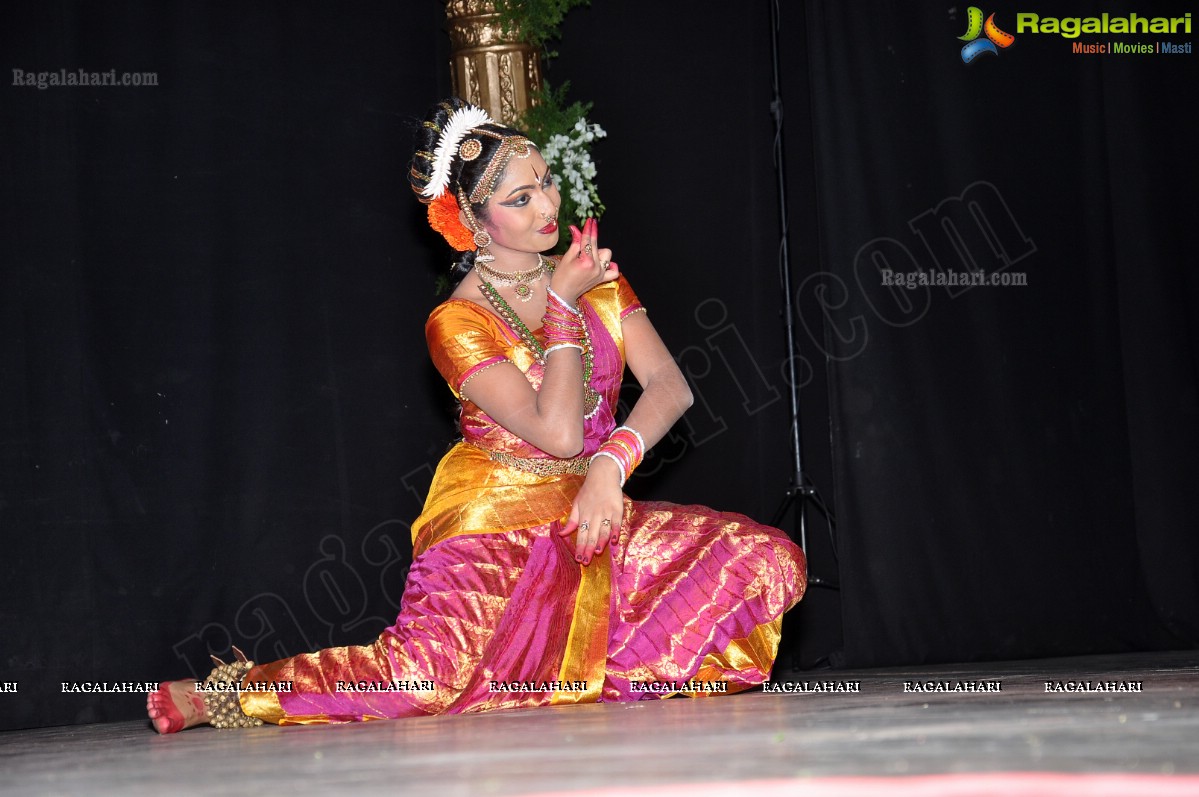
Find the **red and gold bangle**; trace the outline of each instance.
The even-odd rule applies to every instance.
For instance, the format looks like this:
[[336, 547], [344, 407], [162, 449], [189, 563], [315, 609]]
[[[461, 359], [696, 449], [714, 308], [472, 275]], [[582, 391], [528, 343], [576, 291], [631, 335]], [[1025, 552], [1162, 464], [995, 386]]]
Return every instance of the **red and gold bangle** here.
[[603, 456], [612, 460], [617, 463], [621, 471], [621, 479], [620, 483], [622, 487], [642, 460], [644, 456], [644, 441], [641, 435], [635, 430], [626, 426], [622, 426], [615, 429], [592, 458]]
[[546, 309], [542, 319], [546, 342], [550, 345], [561, 343], [581, 344], [585, 340], [586, 332], [582, 317], [581, 311], [569, 305], [564, 299], [551, 289], [548, 288]]
[[638, 452], [638, 459], [643, 458], [646, 450], [645, 442], [643, 436], [636, 430], [627, 426], [621, 426], [616, 428], [612, 434], [621, 433], [626, 433], [635, 439]]
[[634, 463], [634, 467], [641, 462], [644, 456], [644, 441], [641, 435], [635, 430], [626, 426], [616, 428], [608, 438], [608, 442], [618, 445], [626, 449]]

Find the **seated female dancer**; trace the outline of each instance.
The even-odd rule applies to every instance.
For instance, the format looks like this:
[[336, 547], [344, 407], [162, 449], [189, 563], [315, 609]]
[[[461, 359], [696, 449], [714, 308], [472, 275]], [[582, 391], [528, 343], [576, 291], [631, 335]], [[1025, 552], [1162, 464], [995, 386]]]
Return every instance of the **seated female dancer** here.
[[[558, 262], [542, 256], [558, 242], [559, 191], [536, 146], [518, 131], [496, 124], [480, 109], [454, 98], [435, 107], [419, 129], [409, 178], [433, 225], [460, 254], [453, 273], [459, 281], [450, 298], [434, 309], [425, 327], [431, 357], [459, 402], [462, 438], [439, 463], [422, 514], [413, 525], [414, 556], [397, 621], [369, 645], [332, 648], [255, 666], [243, 660], [219, 667], [198, 691], [195, 681], [166, 682], [148, 700], [148, 715], [162, 734], [205, 723], [221, 727], [338, 722], [582, 702], [634, 700], [679, 692], [740, 691], [767, 680], [777, 651], [782, 614], [801, 598], [805, 588], [804, 554], [782, 533], [739, 514], [627, 498], [621, 488], [648, 448], [662, 438], [692, 402], [689, 388], [631, 288], [600, 243], [594, 219], [572, 230], [572, 245]], [[643, 390], [622, 426], [613, 415], [626, 363]]]

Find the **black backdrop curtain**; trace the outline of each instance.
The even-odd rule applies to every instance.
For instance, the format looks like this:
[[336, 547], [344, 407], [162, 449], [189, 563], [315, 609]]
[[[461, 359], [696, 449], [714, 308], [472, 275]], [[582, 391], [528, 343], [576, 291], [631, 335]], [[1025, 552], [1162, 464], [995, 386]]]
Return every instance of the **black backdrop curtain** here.
[[[411, 118], [449, 90], [442, 4], [413, 3], [305, 4], [28, 5], [12, 10], [0, 36], [11, 69], [156, 71], [157, 88], [43, 90], [4, 86], [0, 506], [6, 552], [0, 559], [0, 679], [20, 688], [0, 695], [0, 728], [137, 717], [142, 696], [62, 694], [61, 682], [154, 680], [205, 672], [207, 655], [240, 643], [258, 660], [326, 645], [365, 642], [392, 620], [411, 555], [408, 534], [434, 465], [454, 433], [448, 394], [427, 362], [421, 330], [445, 254], [402, 180]], [[847, 9], [814, 3], [782, 5], [793, 263], [799, 276], [804, 432], [812, 475], [840, 511], [839, 565], [818, 521], [809, 532], [814, 571], [841, 579], [844, 595], [814, 590], [788, 622], [780, 666], [812, 665], [842, 644], [850, 664], [1000, 658], [1188, 645], [1195, 643], [1194, 443], [1196, 438], [1194, 284], [1183, 233], [1194, 220], [1192, 157], [1183, 145], [1194, 114], [1177, 96], [1193, 77], [1192, 60], [1087, 60], [1026, 36], [999, 57], [962, 65], [955, 40], [965, 23], [941, 10]], [[606, 238], [694, 387], [698, 403], [628, 485], [633, 497], [704, 503], [768, 519], [789, 483], [771, 138], [768, 4], [599, 2], [570, 14], [549, 79], [569, 81], [611, 135], [597, 146]], [[910, 255], [920, 267], [953, 251], [933, 234], [963, 194], [995, 229], [1028, 287], [886, 292], [869, 269]], [[969, 255], [995, 260], [968, 225]]]
[[[818, 333], [829, 359], [847, 662], [858, 665], [1021, 658], [1194, 645], [1199, 638], [1197, 502], [1193, 488], [1199, 439], [1197, 280], [1191, 241], [1196, 218], [1194, 136], [1194, 55], [1074, 55], [1069, 38], [1021, 34], [1010, 48], [965, 65], [958, 53], [967, 27], [964, 7], [808, 3], [807, 12], [823, 271], [810, 285], [830, 308]], [[972, 267], [1003, 274], [1026, 273], [1027, 287], [884, 287], [881, 271], [966, 270]], [[1129, 14], [1129, 4], [1092, 3], [1038, 10], [1043, 15]], [[1191, 36], [1140, 35], [1097, 39], [1189, 42]], [[1140, 16], [1181, 16], [1189, 8], [1157, 4]], [[995, 21], [1016, 34], [1013, 14], [1001, 9]]]
[[410, 552], [406, 522], [417, 514], [430, 471], [453, 429], [425, 360], [422, 324], [433, 303], [434, 243], [404, 183], [410, 119], [448, 90], [443, 7], [436, 3], [362, 3], [354, 13], [322, 4], [234, 4], [27, 4], [10, 9], [3, 35], [6, 66], [29, 71], [83, 70], [156, 73], [158, 86], [131, 88], [4, 88], [3, 427], [3, 496], [3, 679], [20, 684], [0, 715], [9, 727], [135, 717], [140, 696], [63, 694], [61, 683], [146, 681], [206, 672], [206, 654], [242, 642], [261, 660], [334, 642], [365, 641], [392, 620]]
[[[3, 433], [0, 511], [7, 534], [0, 608], [1, 681], [19, 683], [18, 693], [0, 695], [4, 728], [139, 717], [143, 695], [62, 694], [61, 682], [140, 682], [207, 672], [209, 655], [236, 643], [259, 661], [322, 646], [368, 642], [393, 620], [411, 556], [408, 525], [418, 513], [434, 466], [454, 434], [450, 396], [426, 358], [422, 328], [448, 251], [426, 226], [404, 180], [412, 120], [449, 91], [442, 3], [195, 4], [22, 7], [0, 33], [13, 67], [29, 71], [76, 69], [157, 72], [157, 88], [42, 89], [6, 87], [4, 104]], [[672, 10], [615, 2], [573, 12], [550, 79], [573, 81], [572, 96], [590, 99], [610, 136], [597, 147], [606, 239], [693, 384], [697, 405], [629, 482], [632, 496], [696, 502], [767, 518], [787, 485], [783, 368], [774, 259], [777, 225], [772, 188], [767, 6], [733, 13], [715, 4], [680, 21]], [[736, 186], [713, 192], [712, 152], [717, 142], [735, 151]], [[719, 46], [722, 57], [696, 64], [690, 55], [697, 41]], [[782, 658], [798, 664], [801, 634], [792, 633]]]

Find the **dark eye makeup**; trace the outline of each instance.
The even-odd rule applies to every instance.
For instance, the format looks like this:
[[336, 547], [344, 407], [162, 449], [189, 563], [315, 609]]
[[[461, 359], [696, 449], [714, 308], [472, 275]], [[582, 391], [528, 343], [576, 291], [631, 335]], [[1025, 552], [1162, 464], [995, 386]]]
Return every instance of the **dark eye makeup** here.
[[[502, 202], [501, 205], [508, 207], [522, 207], [528, 203], [529, 199], [529, 194], [521, 194], [520, 196], [508, 201]], [[548, 172], [542, 182], [543, 189], [547, 189], [554, 186], [554, 180], [553, 175]]]

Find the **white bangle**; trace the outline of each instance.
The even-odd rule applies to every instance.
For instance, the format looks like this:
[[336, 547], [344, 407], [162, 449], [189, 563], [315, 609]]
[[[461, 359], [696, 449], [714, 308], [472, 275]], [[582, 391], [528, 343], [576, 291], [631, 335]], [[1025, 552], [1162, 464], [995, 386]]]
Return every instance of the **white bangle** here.
[[547, 288], [547, 293], [555, 298], [568, 310], [577, 316], [581, 316], [581, 311], [577, 306], [572, 304], [564, 299], [551, 288]]
[[623, 429], [633, 434], [640, 443], [642, 451], [642, 456], [644, 456], [647, 450], [643, 436], [636, 430], [626, 425], [622, 425], [613, 430], [613, 433]]
[[626, 478], [624, 474], [624, 466], [616, 456], [608, 451], [600, 450], [593, 455], [590, 461], [594, 462], [597, 457], [607, 457], [616, 463], [621, 474], [620, 485], [622, 489], [625, 484]]
[[549, 355], [555, 351], [564, 348], [573, 348], [578, 350], [581, 355], [584, 351], [584, 347], [580, 344], [571, 342], [561, 342], [552, 345], [544, 351], [547, 359]]

